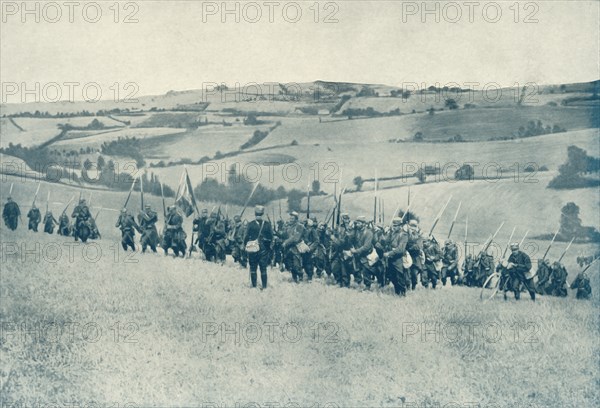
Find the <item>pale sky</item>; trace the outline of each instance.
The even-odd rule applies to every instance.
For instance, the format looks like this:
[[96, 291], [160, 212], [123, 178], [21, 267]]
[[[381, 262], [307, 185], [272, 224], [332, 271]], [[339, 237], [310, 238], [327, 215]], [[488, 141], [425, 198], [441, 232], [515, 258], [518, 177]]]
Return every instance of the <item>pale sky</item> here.
[[[80, 1], [73, 11], [73, 22], [69, 21], [69, 6], [57, 1], [62, 16], [57, 19], [57, 9], [38, 2], [40, 22], [35, 21], [36, 13], [24, 15], [20, 1], [2, 1], [2, 18], [0, 32], [0, 82], [33, 83], [95, 82], [107, 89], [114, 83], [136, 82], [139, 86], [138, 95], [162, 94], [170, 90], [199, 89], [206, 82], [223, 82], [228, 85], [252, 82], [304, 82], [322, 80], [400, 85], [404, 82], [448, 83], [495, 82], [504, 86], [531, 81], [540, 84], [592, 81], [599, 78], [599, 2], [549, 1], [520, 2], [517, 16], [514, 2], [477, 1], [471, 10], [468, 2], [455, 2], [444, 8], [447, 2], [428, 2], [426, 7], [439, 8], [440, 22], [435, 22], [435, 13], [422, 22], [422, 2], [382, 1], [351, 1], [319, 2], [319, 21], [315, 22], [314, 1], [279, 2], [277, 7], [260, 0], [244, 8], [246, 2], [238, 2], [240, 22], [235, 22], [235, 15], [222, 16], [222, 2], [182, 1], [147, 1], [121, 2], [117, 24], [113, 1], [99, 2], [102, 13], [97, 24], [84, 20], [83, 6], [87, 5], [87, 19], [94, 20], [96, 12], [90, 2]], [[303, 12], [298, 22], [292, 23], [296, 13], [297, 4]], [[131, 13], [138, 22], [126, 24], [122, 21]], [[323, 21], [332, 11], [337, 22], [327, 23]], [[262, 14], [260, 21], [252, 24], [257, 8]], [[496, 4], [502, 14], [496, 23]], [[273, 22], [269, 22], [269, 11], [273, 9]], [[458, 8], [463, 15], [456, 19]], [[234, 10], [235, 1], [227, 5]], [[35, 11], [35, 3], [28, 6]]]

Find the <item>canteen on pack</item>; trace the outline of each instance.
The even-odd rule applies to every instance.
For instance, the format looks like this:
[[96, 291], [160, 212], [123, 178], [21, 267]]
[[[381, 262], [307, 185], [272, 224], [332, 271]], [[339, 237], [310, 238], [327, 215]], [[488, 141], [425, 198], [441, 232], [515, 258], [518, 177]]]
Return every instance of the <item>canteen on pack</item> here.
[[375, 247], [367, 257], [367, 259], [369, 266], [373, 266], [374, 265], [378, 262], [379, 258], [379, 257], [376, 250], [375, 251]]
[[255, 253], [259, 252], [260, 249], [258, 240], [251, 240], [249, 241], [248, 241], [245, 247], [246, 252], [251, 253]]
[[413, 261], [411, 256], [407, 250], [402, 258], [402, 260], [403, 268], [407, 269], [411, 267], [413, 265]]
[[310, 250], [309, 246], [302, 240], [296, 246], [297, 249], [299, 253], [303, 254], [309, 252]]

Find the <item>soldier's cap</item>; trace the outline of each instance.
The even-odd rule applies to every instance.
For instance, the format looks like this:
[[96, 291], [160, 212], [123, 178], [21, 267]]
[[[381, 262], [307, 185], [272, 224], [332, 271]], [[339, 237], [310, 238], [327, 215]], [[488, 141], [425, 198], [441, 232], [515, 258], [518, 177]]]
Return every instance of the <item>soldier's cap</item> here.
[[348, 213], [342, 213], [341, 216], [343, 218], [350, 218]]
[[288, 214], [291, 216], [293, 216], [297, 218], [299, 217], [299, 214], [295, 211], [293, 211]]
[[146, 205], [145, 203], [145, 208], [151, 208], [151, 206], [148, 202]]
[[394, 217], [392, 221], [392, 225], [397, 226], [401, 226], [403, 221], [402, 217]]
[[453, 241], [450, 239], [448, 239], [445, 241], [445, 245], [449, 245], [453, 244]]
[[307, 219], [307, 221], [306, 222], [308, 227], [312, 227], [314, 224], [314, 223], [311, 219]]
[[513, 243], [510, 245], [510, 249], [513, 250], [518, 250], [519, 248], [519, 243], [515, 243], [517, 242]]
[[241, 219], [240, 215], [234, 215], [233, 219], [235, 220], [233, 221], [240, 221]]
[[121, 211], [121, 213], [126, 213], [127, 211], [126, 207], [125, 209], [124, 207]]
[[208, 214], [208, 209], [204, 208], [202, 211], [202, 214]]
[[418, 223], [416, 219], [412, 219], [409, 221], [409, 225], [413, 227], [417, 227], [418, 225]]
[[255, 215], [263, 215], [265, 210], [264, 206], [260, 205], [256, 205], [255, 208]]
[[326, 226], [323, 222], [319, 222], [321, 223], [318, 223], [318, 228], [321, 229], [326, 227]]
[[366, 223], [366, 217], [362, 215], [360, 216], [358, 216], [355, 221], [356, 222]]

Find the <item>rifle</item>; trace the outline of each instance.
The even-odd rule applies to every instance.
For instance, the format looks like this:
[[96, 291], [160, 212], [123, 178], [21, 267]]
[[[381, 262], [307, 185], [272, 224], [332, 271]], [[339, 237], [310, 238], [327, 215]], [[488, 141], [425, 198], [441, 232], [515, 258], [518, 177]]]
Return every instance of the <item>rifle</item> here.
[[281, 199], [278, 200], [279, 210], [279, 219], [282, 220], [282, 214]]
[[467, 256], [468, 237], [468, 215], [467, 213], [465, 220], [465, 237], [464, 241], [465, 245], [465, 261]]
[[162, 181], [160, 184], [161, 194], [163, 210], [163, 215], [166, 219], [166, 209], [164, 196], [163, 187]]
[[136, 182], [136, 179], [133, 179], [133, 181], [128, 194], [127, 198], [123, 207], [124, 208], [126, 208], [131, 196], [133, 190]]
[[31, 207], [33, 207], [35, 205], [36, 199], [38, 195], [41, 183], [42, 182], [39, 182], [33, 199]]
[[71, 198], [63, 210], [61, 214], [61, 215], [66, 213], [67, 210], [72, 201], [74, 200], [75, 196], [72, 196]]
[[307, 219], [311, 218], [310, 217], [310, 184], [308, 184], [307, 187]]
[[585, 273], [592, 265], [593, 264], [599, 259], [600, 259], [600, 257], [598, 257], [596, 258], [581, 271], [581, 273]]
[[143, 184], [143, 180], [141, 176], [139, 176], [140, 183], [141, 201], [141, 208], [143, 212], [144, 206], [144, 195]]
[[9, 196], [12, 196], [13, 187], [14, 183], [11, 182], [11, 185], [9, 191]]
[[548, 253], [555, 240], [556, 237], [560, 230], [560, 227], [559, 227], [553, 237], [550, 244], [549, 245], [543, 256], [542, 261], [544, 261], [545, 260]]
[[484, 246], [478, 255], [478, 259], [482, 253], [486, 252], [489, 247], [499, 232], [503, 226], [505, 222], [503, 221], [498, 228], [495, 233], [488, 238], [485, 243]]
[[560, 257], [557, 262], [560, 263], [563, 258], [573, 242], [575, 238], [574, 236], [571, 241], [570, 241], [568, 245]]
[[438, 214], [429, 232], [428, 236], [431, 238], [434, 230], [442, 215], [450, 201], [452, 197], [451, 195], [448, 200], [444, 206]]
[[242, 217], [251, 199], [259, 184], [259, 182], [257, 182], [254, 186], [250, 194], [246, 200], [243, 208], [240, 214], [240, 217]]
[[520, 242], [519, 247], [522, 248], [522, 246], [527, 235], [528, 235], [529, 231], [530, 230], [527, 230], [522, 239]]
[[516, 228], [517, 227], [513, 227], [513, 229], [510, 236], [507, 244], [505, 248], [502, 256], [502, 260], [505, 259], [507, 253], [510, 246], [510, 244], [514, 235]]
[[48, 191], [46, 205], [46, 214], [48, 213], [49, 205], [50, 195], [50, 191]]
[[378, 184], [377, 169], [375, 169], [375, 177], [374, 192], [375, 192], [374, 196], [374, 200], [373, 219], [373, 223], [376, 223], [377, 221], [377, 200]]
[[90, 195], [88, 201], [88, 207], [91, 207], [92, 197], [93, 192], [90, 192]]
[[100, 213], [103, 208], [104, 207], [100, 207], [100, 208], [97, 213], [95, 217], [93, 217], [93, 218], [95, 222], [98, 217]]
[[455, 214], [455, 216], [453, 220], [452, 221], [447, 238], [448, 239], [450, 239], [452, 231], [456, 221], [458, 215], [461, 207], [462, 202], [459, 202], [459, 205]]

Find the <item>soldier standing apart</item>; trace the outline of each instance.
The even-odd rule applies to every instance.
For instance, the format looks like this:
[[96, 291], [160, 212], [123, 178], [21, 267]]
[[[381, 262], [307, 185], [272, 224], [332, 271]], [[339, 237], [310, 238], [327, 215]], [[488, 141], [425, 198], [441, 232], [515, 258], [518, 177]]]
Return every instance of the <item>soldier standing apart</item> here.
[[29, 230], [33, 230], [34, 232], [38, 232], [38, 226], [41, 221], [41, 214], [38, 208], [34, 205], [33, 205], [26, 216], [29, 218], [28, 227]]
[[58, 225], [58, 222], [53, 215], [51, 211], [48, 211], [45, 215], [43, 220], [44, 228], [44, 232], [49, 234], [53, 234], [55, 225]]
[[531, 261], [529, 256], [524, 252], [519, 250], [519, 243], [513, 243], [510, 247], [512, 252], [505, 267], [508, 271], [510, 279], [510, 285], [504, 287], [504, 299], [507, 300], [507, 292], [509, 287], [513, 290], [516, 301], [520, 299], [521, 284], [524, 284], [529, 293], [532, 300], [535, 301], [535, 285], [533, 281], [533, 277], [528, 278], [531, 267]]
[[258, 204], [255, 208], [255, 219], [248, 224], [246, 235], [244, 241], [244, 245], [248, 247], [248, 242], [253, 241], [255, 245], [258, 245], [257, 251], [248, 252], [248, 261], [250, 269], [251, 282], [253, 287], [257, 287], [257, 269], [260, 268], [262, 289], [267, 288], [267, 270], [271, 256], [270, 252], [273, 239], [273, 232], [271, 224], [267, 221], [263, 219], [264, 213], [264, 207]]
[[21, 214], [19, 207], [16, 202], [15, 203], [9, 195], [4, 206], [3, 211], [3, 219], [6, 226], [11, 230], [15, 231], [18, 225], [18, 220]]
[[286, 257], [286, 267], [291, 271], [294, 282], [298, 283], [303, 280], [303, 275], [301, 261], [301, 255], [297, 247], [298, 243], [301, 241], [304, 234], [304, 227], [298, 220], [298, 213], [293, 210], [290, 214], [290, 219], [286, 231], [287, 238], [283, 243], [283, 250]]

